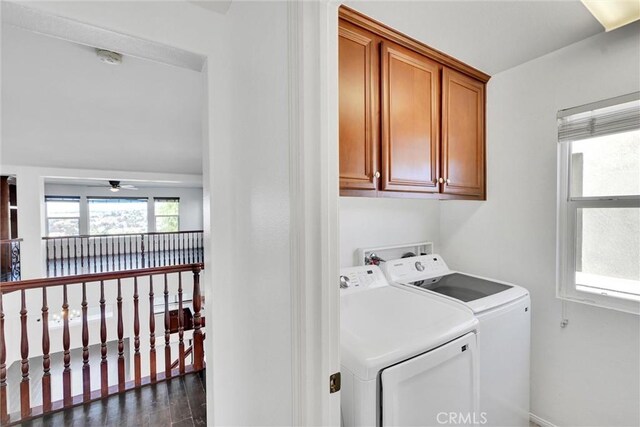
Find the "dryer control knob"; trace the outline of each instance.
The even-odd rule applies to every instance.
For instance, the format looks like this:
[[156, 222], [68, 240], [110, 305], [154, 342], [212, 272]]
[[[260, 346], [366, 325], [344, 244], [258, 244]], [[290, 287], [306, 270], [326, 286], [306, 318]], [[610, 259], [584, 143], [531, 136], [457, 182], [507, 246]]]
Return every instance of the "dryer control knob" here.
[[345, 289], [349, 287], [350, 283], [350, 279], [346, 276], [342, 275], [340, 277], [340, 287], [341, 289]]
[[423, 272], [425, 268], [424, 266], [420, 261], [416, 261], [415, 264], [416, 269], [419, 271]]

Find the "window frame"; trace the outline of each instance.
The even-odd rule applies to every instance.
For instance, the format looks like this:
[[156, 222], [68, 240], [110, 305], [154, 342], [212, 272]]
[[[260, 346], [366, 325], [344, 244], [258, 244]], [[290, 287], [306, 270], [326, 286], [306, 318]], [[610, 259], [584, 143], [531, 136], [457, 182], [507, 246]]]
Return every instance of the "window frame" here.
[[[78, 234], [74, 235], [54, 236], [55, 237], [71, 237], [78, 236], [82, 235], [81, 225], [81, 219], [82, 215], [81, 210], [81, 197], [77, 196], [69, 196], [49, 195], [45, 195], [44, 199], [45, 221], [45, 229], [47, 237], [51, 237], [50, 232], [49, 220], [54, 219], [59, 219], [63, 220], [76, 219], [78, 223]], [[50, 201], [65, 202], [78, 202], [78, 217], [65, 217], [49, 216], [49, 210], [48, 203], [46, 203]]]
[[577, 234], [578, 236], [577, 224], [578, 208], [640, 208], [640, 195], [622, 196], [571, 197], [571, 184], [570, 179], [572, 175], [571, 160], [571, 141], [558, 143], [558, 158], [557, 221], [557, 275], [556, 298], [640, 315], [640, 302], [604, 294], [598, 294], [577, 289], [576, 276]]
[[[157, 218], [166, 218], [177, 217], [178, 229], [170, 232], [178, 232], [181, 230], [180, 211], [180, 197], [153, 197], [153, 209], [154, 231], [157, 232], [162, 232], [158, 230], [158, 223]], [[178, 201], [178, 215], [164, 215], [156, 213], [156, 201]]]

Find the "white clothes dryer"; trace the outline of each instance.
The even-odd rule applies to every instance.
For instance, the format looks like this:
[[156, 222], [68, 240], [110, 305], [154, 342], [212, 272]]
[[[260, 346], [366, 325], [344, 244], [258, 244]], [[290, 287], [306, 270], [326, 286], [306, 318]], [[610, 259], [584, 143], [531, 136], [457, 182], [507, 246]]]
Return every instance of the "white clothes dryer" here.
[[344, 268], [341, 272], [341, 362], [342, 385], [341, 396], [342, 421], [344, 426], [439, 426], [449, 421], [450, 414], [476, 414], [478, 409], [478, 370], [476, 329], [478, 324], [471, 310], [453, 301], [440, 298], [416, 298], [414, 294], [389, 285], [382, 271], [376, 266]]

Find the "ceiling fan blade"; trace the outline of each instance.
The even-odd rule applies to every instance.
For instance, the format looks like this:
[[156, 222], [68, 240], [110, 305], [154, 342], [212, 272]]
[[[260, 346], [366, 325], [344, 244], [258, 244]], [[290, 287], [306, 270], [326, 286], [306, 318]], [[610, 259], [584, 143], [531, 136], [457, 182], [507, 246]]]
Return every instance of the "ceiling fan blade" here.
[[121, 185], [119, 188], [126, 190], [138, 190], [138, 188], [132, 185]]

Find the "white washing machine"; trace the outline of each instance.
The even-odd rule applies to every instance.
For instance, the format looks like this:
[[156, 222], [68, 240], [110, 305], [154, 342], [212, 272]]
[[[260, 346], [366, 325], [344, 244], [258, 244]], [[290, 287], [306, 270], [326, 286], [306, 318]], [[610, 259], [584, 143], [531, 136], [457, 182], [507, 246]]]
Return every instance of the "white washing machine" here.
[[385, 272], [392, 285], [406, 289], [422, 296], [457, 302], [471, 309], [479, 321], [478, 351], [480, 367], [480, 411], [486, 426], [525, 427], [529, 425], [529, 405], [530, 329], [530, 298], [527, 290], [516, 285], [462, 273], [451, 271], [440, 255], [423, 255], [387, 261], [384, 265]]
[[455, 302], [444, 299], [416, 298], [414, 294], [390, 285], [378, 266], [362, 266], [343, 269], [341, 275], [341, 366], [342, 381], [341, 398], [342, 421], [344, 426], [438, 426], [444, 423], [451, 425], [451, 414], [465, 414], [464, 422], [455, 424], [471, 424], [478, 411], [478, 370], [476, 330], [478, 323], [471, 310]]

